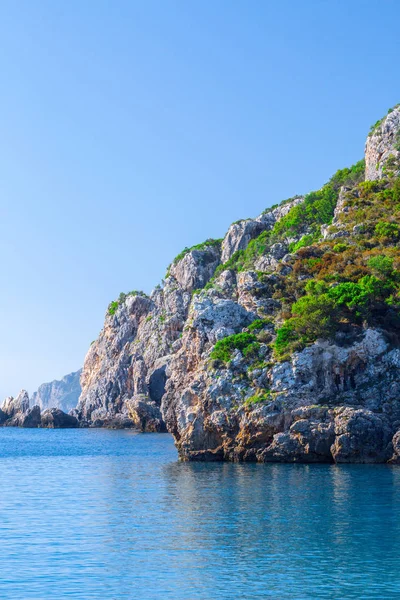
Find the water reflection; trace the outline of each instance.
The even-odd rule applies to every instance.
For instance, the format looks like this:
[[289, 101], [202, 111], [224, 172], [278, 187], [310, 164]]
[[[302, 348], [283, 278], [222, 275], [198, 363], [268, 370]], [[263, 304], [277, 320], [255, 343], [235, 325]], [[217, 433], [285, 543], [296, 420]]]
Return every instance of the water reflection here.
[[133, 435], [129, 432], [83, 431], [59, 432], [3, 430], [0, 437], [0, 595], [1, 599], [62, 598], [115, 600], [131, 598], [192, 600], [274, 598], [394, 598], [400, 592], [397, 543], [400, 524], [400, 469], [382, 466], [192, 464], [178, 463], [171, 438], [166, 435]]

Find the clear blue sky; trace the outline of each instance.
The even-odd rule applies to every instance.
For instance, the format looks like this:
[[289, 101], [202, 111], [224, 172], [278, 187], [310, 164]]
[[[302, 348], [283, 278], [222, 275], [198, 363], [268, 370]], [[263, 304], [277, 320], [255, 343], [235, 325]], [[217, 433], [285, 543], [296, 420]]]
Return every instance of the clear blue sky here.
[[259, 0], [118, 0], [114, 2], [98, 0], [3, 0], [0, 4], [0, 124], [0, 237], [2, 292], [0, 300], [0, 399], [25, 387], [31, 394], [39, 384], [80, 368], [89, 345], [101, 329], [107, 304], [122, 291], [141, 288], [148, 292], [162, 279], [168, 263], [182, 248], [224, 234], [229, 224], [241, 217], [254, 216], [268, 206], [294, 194], [319, 188], [337, 168], [346, 167], [362, 157], [368, 127], [400, 99], [399, 67], [400, 45], [400, 3], [396, 0], [277, 1]]

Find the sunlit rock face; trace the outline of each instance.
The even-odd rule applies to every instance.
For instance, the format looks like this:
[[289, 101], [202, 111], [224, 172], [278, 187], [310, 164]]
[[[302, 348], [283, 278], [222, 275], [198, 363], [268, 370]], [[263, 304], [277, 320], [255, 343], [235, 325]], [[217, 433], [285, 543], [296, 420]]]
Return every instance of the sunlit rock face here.
[[366, 163], [365, 178], [371, 181], [381, 179], [393, 171], [398, 173], [400, 169], [400, 104], [388, 113], [388, 115], [378, 123], [367, 139], [365, 149], [365, 159]]
[[[360, 318], [350, 306], [335, 328], [323, 328], [330, 315], [322, 310], [302, 323], [304, 334], [291, 337], [290, 323], [297, 318], [296, 302], [305, 296], [329, 301], [331, 291], [344, 281], [352, 285], [367, 273], [371, 284], [387, 285], [388, 276], [378, 271], [398, 264], [396, 210], [389, 211], [380, 204], [382, 198], [396, 206], [395, 193], [400, 123], [397, 107], [378, 124], [367, 140], [365, 159], [350, 169], [339, 171], [324, 188], [309, 195], [292, 198], [254, 218], [231, 224], [223, 240], [210, 240], [182, 252], [169, 267], [165, 281], [149, 295], [133, 292], [110, 304], [101, 333], [88, 351], [81, 377], [82, 391], [75, 414], [81, 426], [133, 427], [142, 431], [168, 431], [172, 433], [181, 459], [274, 462], [400, 462], [400, 335], [395, 296], [376, 302], [374, 319]], [[285, 323], [288, 352], [277, 352], [277, 341]], [[369, 263], [371, 256], [378, 257], [374, 271]], [[380, 235], [370, 218], [380, 221]], [[333, 315], [342, 305], [329, 305]], [[373, 186], [364, 183], [364, 179], [377, 181]], [[362, 210], [370, 210], [365, 220]]]

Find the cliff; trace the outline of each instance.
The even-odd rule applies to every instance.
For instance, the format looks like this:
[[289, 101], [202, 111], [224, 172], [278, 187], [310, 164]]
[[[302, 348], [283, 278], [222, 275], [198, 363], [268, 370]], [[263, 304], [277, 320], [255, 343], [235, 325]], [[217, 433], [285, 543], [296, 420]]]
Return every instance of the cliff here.
[[81, 370], [64, 376], [61, 380], [57, 380], [47, 383], [41, 384], [36, 392], [32, 393], [31, 404], [39, 406], [41, 410], [45, 410], [49, 408], [58, 408], [65, 412], [67, 412], [76, 407], [80, 396], [81, 390], [80, 382]]
[[122, 295], [110, 304], [100, 336], [89, 349], [81, 376], [82, 393], [75, 414], [82, 425], [119, 427], [132, 426], [145, 431], [171, 431], [182, 460], [296, 461], [303, 462], [398, 462], [400, 454], [400, 315], [400, 252], [400, 109], [398, 105], [372, 127], [366, 143], [365, 159], [350, 168], [339, 170], [322, 189], [283, 202], [257, 217], [232, 224], [223, 240], [210, 240], [183, 251], [169, 266], [165, 280], [149, 297], [140, 291]]

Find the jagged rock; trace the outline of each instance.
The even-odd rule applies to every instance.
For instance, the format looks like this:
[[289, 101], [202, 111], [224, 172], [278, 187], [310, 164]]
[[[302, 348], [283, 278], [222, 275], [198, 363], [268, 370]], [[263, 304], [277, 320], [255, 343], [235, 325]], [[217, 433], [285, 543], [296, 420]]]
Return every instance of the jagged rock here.
[[222, 244], [222, 253], [221, 260], [222, 264], [229, 260], [237, 250], [245, 249], [250, 241], [259, 235], [264, 231], [272, 229], [276, 222], [286, 215], [292, 207], [304, 201], [304, 196], [298, 196], [288, 201], [271, 210], [268, 210], [255, 219], [245, 219], [232, 224], [229, 228], [227, 233], [224, 238]]
[[60, 380], [55, 380], [49, 383], [45, 383], [39, 386], [38, 390], [31, 395], [31, 404], [35, 405], [39, 405], [41, 410], [54, 407], [59, 408], [65, 412], [75, 408], [78, 402], [81, 391], [80, 381], [81, 369], [64, 377]]
[[280, 243], [276, 243], [271, 246], [270, 252], [267, 255], [261, 256], [259, 260], [255, 264], [255, 268], [259, 271], [263, 271], [267, 272], [276, 270], [280, 260], [287, 254], [288, 248], [287, 244]]
[[12, 397], [8, 397], [5, 399], [1, 408], [2, 412], [6, 414], [8, 418], [14, 417], [18, 414], [25, 413], [29, 408], [29, 395], [25, 390], [21, 390], [17, 397], [15, 399]]
[[294, 354], [291, 361], [279, 363], [271, 369], [271, 390], [275, 392], [284, 392], [289, 390], [298, 397], [310, 395], [317, 401], [335, 395], [350, 393], [352, 395], [357, 395], [357, 390], [362, 390], [365, 397], [367, 392], [364, 388], [377, 374], [387, 368], [380, 364], [377, 360], [388, 350], [388, 345], [382, 333], [378, 330], [368, 329], [363, 335], [361, 339], [350, 346], [344, 347], [322, 339], [301, 352]]
[[23, 413], [18, 422], [18, 426], [25, 428], [36, 428], [41, 426], [41, 411], [39, 406], [35, 405], [24, 413]]
[[8, 417], [9, 416], [0, 409], [0, 425], [3, 425], [7, 419]]
[[368, 410], [363, 409], [343, 408], [336, 417], [335, 422], [335, 431], [336, 437], [331, 449], [334, 460], [338, 463], [380, 463], [385, 462], [390, 458], [392, 449], [390, 443], [392, 436], [392, 432], [385, 418]]
[[78, 421], [74, 416], [65, 413], [61, 410], [57, 408], [52, 408], [44, 411], [41, 417], [41, 427], [46, 428], [75, 428], [79, 426]]
[[137, 397], [128, 401], [127, 404], [130, 418], [136, 428], [143, 432], [166, 432], [166, 427], [161, 415], [160, 406], [155, 402], [142, 397]]
[[400, 162], [400, 138], [399, 134], [400, 126], [400, 104], [385, 117], [372, 133], [368, 136], [365, 147], [365, 157], [366, 163], [365, 176], [366, 180], [373, 180], [382, 179], [385, 175], [385, 168], [388, 164], [389, 159], [395, 160], [397, 164], [395, 171], [399, 172], [400, 168], [399, 160]]
[[[259, 235], [268, 225], [258, 220], [247, 219], [231, 224], [222, 244], [222, 253], [221, 262], [224, 263], [229, 260], [234, 253], [238, 250], [244, 249], [250, 241]], [[270, 225], [273, 226], [273, 220], [271, 219]]]
[[202, 250], [192, 250], [186, 253], [183, 258], [170, 266], [169, 272], [172, 277], [174, 277], [184, 291], [190, 292], [195, 289], [203, 288], [212, 276], [220, 262], [221, 252], [219, 246], [210, 246]]
[[290, 427], [288, 431], [274, 435], [272, 444], [259, 454], [259, 460], [267, 462], [299, 462], [303, 463], [322, 462], [332, 462], [331, 446], [335, 438], [335, 433], [332, 412], [326, 407], [303, 407], [293, 412], [292, 416], [296, 419]]
[[[36, 421], [37, 407], [34, 407], [33, 414], [29, 409], [29, 398], [28, 393], [24, 390], [22, 390], [15, 399], [12, 397], [7, 397], [2, 406], [2, 421], [4, 426], [25, 426], [23, 427], [37, 426]], [[35, 423], [32, 425], [29, 423]], [[40, 408], [39, 413], [40, 415]]]

